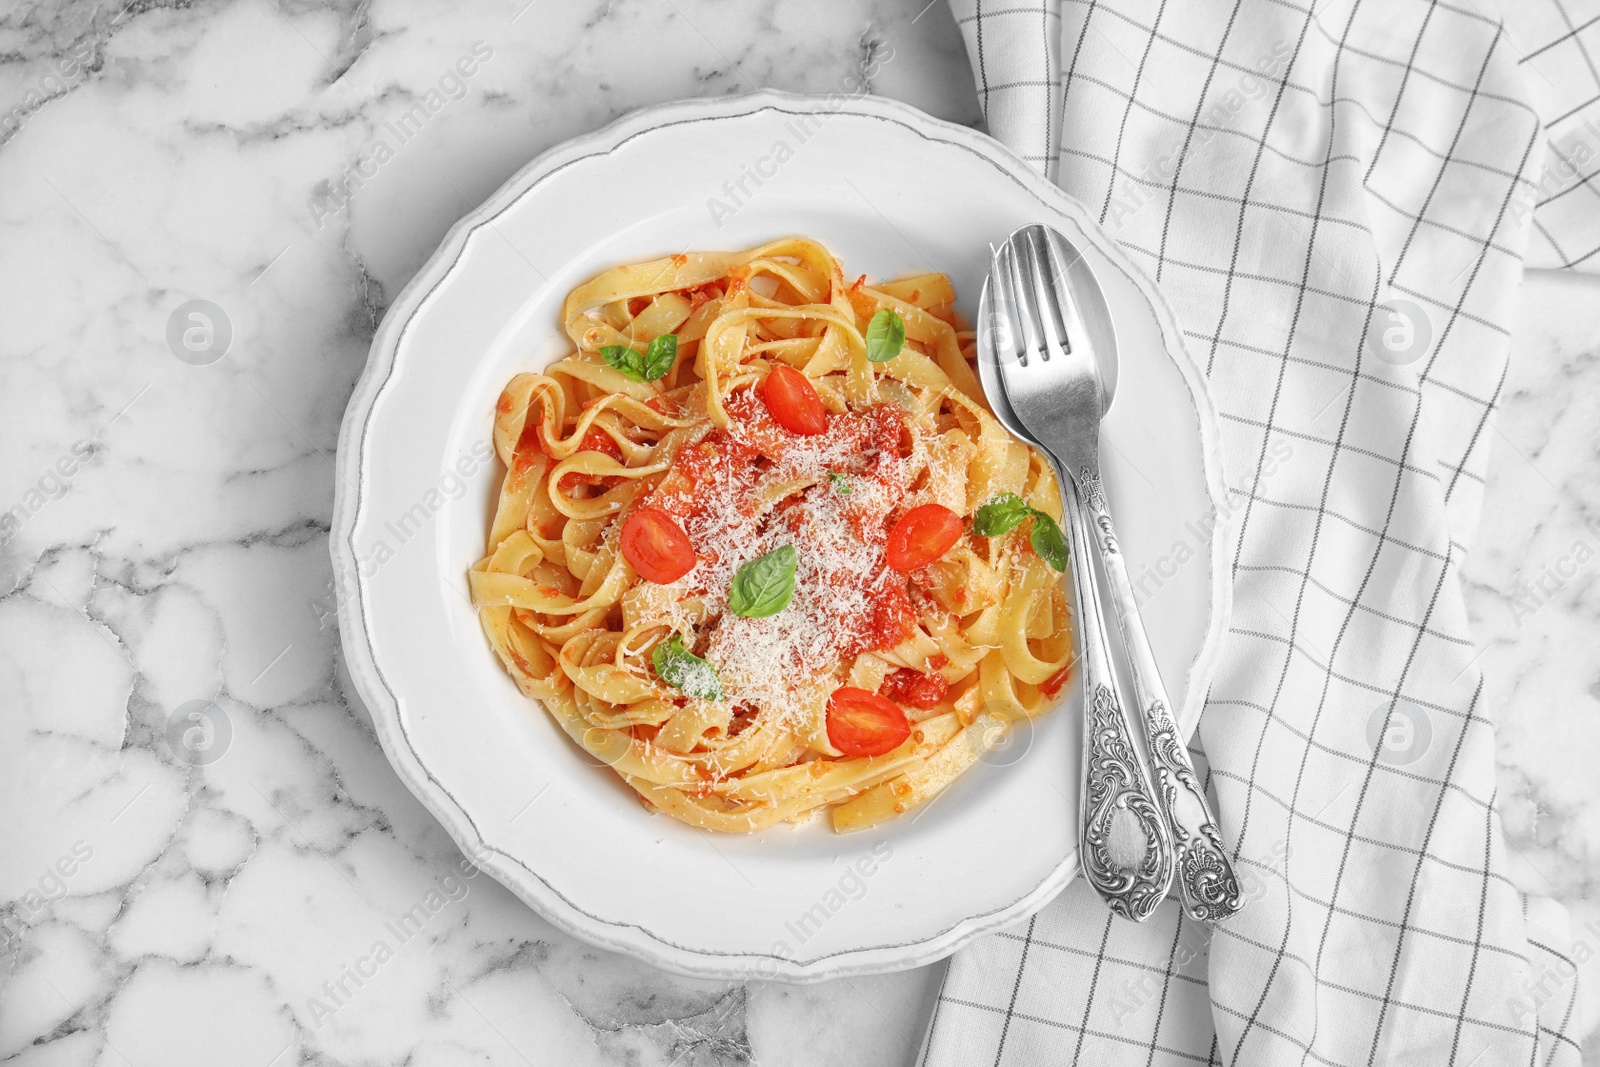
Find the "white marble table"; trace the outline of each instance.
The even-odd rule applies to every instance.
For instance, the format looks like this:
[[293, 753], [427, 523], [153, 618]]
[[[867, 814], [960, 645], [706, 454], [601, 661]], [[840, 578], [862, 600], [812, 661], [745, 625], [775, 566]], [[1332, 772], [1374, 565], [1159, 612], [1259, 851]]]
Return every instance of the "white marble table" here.
[[[577, 943], [552, 929], [485, 877], [449, 882], [456, 848], [390, 771], [345, 683], [326, 599], [335, 433], [378, 317], [454, 221], [540, 150], [644, 103], [765, 86], [826, 93], [877, 54], [873, 90], [964, 123], [978, 118], [960, 37], [942, 3], [487, 0], [462, 4], [344, 0], [334, 6], [244, 0], [169, 10], [157, 4], [26, 3], [0, 15], [0, 495], [9, 512], [0, 534], [0, 1062], [20, 1064], [574, 1064], [905, 1064], [919, 1039], [938, 969], [800, 988], [684, 981]], [[1566, 901], [1600, 946], [1593, 857], [1600, 846], [1600, 591], [1600, 480], [1595, 462], [1600, 388], [1600, 283], [1532, 277], [1498, 429], [1485, 523], [1467, 570], [1486, 672], [1501, 696], [1502, 803], [1522, 882]], [[342, 945], [365, 931], [379, 941], [393, 916], [437, 886], [443, 899], [430, 922], [357, 983]], [[198, 298], [220, 307], [233, 331], [225, 356], [176, 358], [167, 337], [173, 311]], [[167, 737], [174, 715], [180, 731], [210, 729], [215, 761], [177, 759]], [[419, 101], [438, 104], [404, 137], [392, 125]], [[221, 722], [184, 720], [190, 701], [222, 708]]]

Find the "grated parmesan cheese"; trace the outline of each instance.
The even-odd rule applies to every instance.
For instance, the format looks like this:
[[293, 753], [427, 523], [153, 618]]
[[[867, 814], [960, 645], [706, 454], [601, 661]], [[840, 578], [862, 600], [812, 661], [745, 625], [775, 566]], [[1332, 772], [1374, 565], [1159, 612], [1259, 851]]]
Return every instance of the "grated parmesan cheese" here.
[[[884, 444], [889, 424], [897, 437], [902, 420], [885, 412], [834, 414], [826, 433], [799, 437], [779, 429], [753, 394], [741, 393], [729, 399], [730, 429], [712, 434], [700, 446], [719, 450], [712, 459], [692, 464], [692, 507], [681, 500], [664, 502], [681, 520], [699, 557], [696, 566], [677, 583], [677, 596], [703, 599], [711, 624], [705, 657], [718, 673], [727, 702], [754, 706], [786, 727], [802, 730], [833, 684], [842, 662], [863, 649], [864, 628], [874, 616], [875, 601], [904, 586], [904, 577], [884, 565], [884, 538], [888, 517], [902, 502], [910, 480], [912, 464]], [[726, 610], [728, 589], [739, 566], [787, 543], [798, 551], [794, 596], [785, 610], [766, 618], [743, 618]], [[843, 473], [850, 491], [839, 492], [830, 476]]]

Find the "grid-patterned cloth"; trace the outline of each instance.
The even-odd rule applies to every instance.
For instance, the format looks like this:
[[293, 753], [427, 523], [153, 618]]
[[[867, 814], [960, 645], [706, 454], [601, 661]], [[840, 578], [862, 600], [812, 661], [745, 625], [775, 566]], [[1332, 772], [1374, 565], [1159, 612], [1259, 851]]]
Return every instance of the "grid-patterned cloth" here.
[[1507, 372], [1508, 321], [1524, 265], [1600, 267], [1600, 75], [1600, 5], [1594, 0], [1519, 0], [1509, 28], [1479, 0], [1071, 0], [954, 0], [991, 131], [1057, 178], [1156, 279], [1172, 302], [1221, 413], [1227, 475], [1242, 525], [1231, 630], [1199, 730], [1224, 835], [1232, 844], [1250, 904], [1214, 931], [1189, 924], [1170, 900], [1142, 927], [1112, 917], [1080, 880], [1030, 922], [967, 948], [952, 959], [923, 1050], [924, 1065], [1124, 1063], [1523, 1065], [1579, 1062], [1576, 980], [1563, 908], [1521, 895], [1511, 881], [1495, 804], [1493, 709], [1485, 706], [1459, 585], [1459, 566], [1480, 507], [1493, 408]]

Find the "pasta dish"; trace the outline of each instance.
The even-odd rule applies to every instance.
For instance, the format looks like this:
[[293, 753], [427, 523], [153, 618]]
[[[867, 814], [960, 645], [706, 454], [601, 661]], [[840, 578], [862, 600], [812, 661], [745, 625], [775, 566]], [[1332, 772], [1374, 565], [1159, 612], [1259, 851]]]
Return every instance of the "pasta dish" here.
[[571, 291], [562, 312], [573, 352], [540, 373], [519, 373], [502, 390], [494, 416], [494, 446], [505, 468], [486, 553], [468, 575], [482, 625], [510, 676], [590, 755], [613, 768], [649, 807], [705, 829], [747, 832], [829, 810], [835, 831], [860, 830], [923, 805], [1004, 740], [1009, 723], [1042, 713], [1069, 678], [1071, 638], [1061, 573], [1067, 563], [1058, 489], [1050, 464], [1007, 433], [989, 412], [973, 369], [975, 338], [956, 312], [950, 280], [934, 272], [869, 286], [863, 276], [850, 281], [823, 245], [795, 237], [745, 251], [686, 254], [611, 269]]

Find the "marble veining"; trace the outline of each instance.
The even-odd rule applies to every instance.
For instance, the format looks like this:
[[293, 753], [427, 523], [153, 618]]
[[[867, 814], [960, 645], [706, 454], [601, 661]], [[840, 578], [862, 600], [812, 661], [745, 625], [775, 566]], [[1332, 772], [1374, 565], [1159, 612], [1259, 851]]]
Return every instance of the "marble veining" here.
[[[804, 987], [686, 981], [571, 940], [472, 867], [391, 772], [344, 674], [327, 598], [334, 447], [344, 405], [385, 307], [455, 222], [539, 151], [646, 103], [767, 86], [824, 93], [869, 70], [872, 90], [961, 123], [978, 121], [969, 67], [947, 9], [921, 0], [799, 0], [735, 5], [707, 0], [489, 0], [445, 6], [406, 0], [64, 3], [17, 5], [0, 15], [0, 465], [0, 927], [0, 1061], [19, 1064], [692, 1064], [909, 1063], [919, 1040], [940, 968]], [[1600, 499], [1593, 392], [1600, 390], [1600, 288], [1593, 280], [1531, 276], [1496, 437], [1484, 523], [1465, 570], [1485, 667], [1501, 718], [1501, 803], [1524, 884], [1564, 900], [1600, 947], [1592, 861], [1600, 839], [1594, 768], [1600, 695]], [[219, 309], [190, 319], [191, 300]]]

